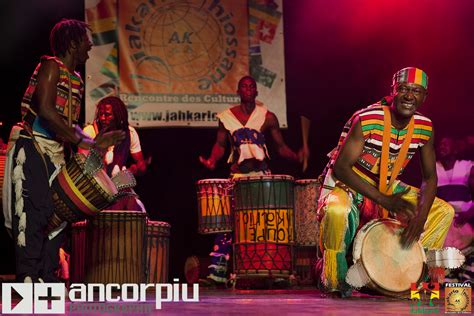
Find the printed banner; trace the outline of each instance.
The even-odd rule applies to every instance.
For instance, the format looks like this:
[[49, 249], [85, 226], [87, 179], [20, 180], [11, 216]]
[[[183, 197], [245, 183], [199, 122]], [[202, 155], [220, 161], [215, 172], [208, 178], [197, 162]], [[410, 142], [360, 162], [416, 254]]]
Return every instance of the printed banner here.
[[130, 124], [136, 127], [217, 127], [217, 114], [233, 104], [238, 104], [240, 100], [236, 92], [239, 79], [243, 76], [250, 74], [256, 79], [259, 92], [258, 99], [276, 114], [282, 127], [287, 126], [284, 68], [282, 0], [159, 0], [86, 0], [86, 21], [91, 25], [94, 46], [90, 53], [90, 58], [86, 65], [86, 122], [92, 122], [98, 100], [109, 95], [119, 95], [128, 107]]

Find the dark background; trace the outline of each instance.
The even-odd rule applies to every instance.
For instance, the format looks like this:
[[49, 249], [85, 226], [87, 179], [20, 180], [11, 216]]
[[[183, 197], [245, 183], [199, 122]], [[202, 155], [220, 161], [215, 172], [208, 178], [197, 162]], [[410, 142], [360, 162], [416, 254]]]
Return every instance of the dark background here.
[[[429, 77], [429, 96], [420, 111], [432, 119], [438, 136], [448, 134], [458, 137], [473, 135], [471, 89], [473, 83], [474, 29], [473, 25], [474, 2], [470, 0], [332, 0], [284, 0], [285, 62], [286, 66], [288, 129], [282, 132], [288, 144], [296, 151], [301, 145], [300, 115], [306, 115], [312, 121], [310, 137], [311, 161], [307, 172], [302, 174], [299, 167], [278, 157], [269, 143], [272, 158], [270, 165], [274, 174], [289, 174], [299, 178], [317, 178], [327, 161], [325, 155], [335, 146], [343, 124], [355, 110], [378, 100], [389, 93], [392, 74], [405, 66], [416, 66], [426, 71]], [[169, 222], [172, 226], [170, 260], [171, 277], [183, 278], [184, 261], [188, 255], [206, 255], [210, 250], [214, 236], [198, 235], [197, 230], [197, 209], [195, 183], [198, 179], [227, 177], [228, 169], [223, 158], [215, 172], [206, 171], [198, 162], [198, 155], [208, 156], [215, 138], [216, 129], [163, 128], [139, 130], [144, 156], [153, 156], [153, 162], [147, 174], [139, 179], [137, 189], [152, 219]], [[2, 101], [0, 105], [1, 136], [6, 140], [12, 124], [20, 119], [19, 112], [20, 101], [32, 72], [42, 54], [49, 54], [48, 35], [53, 25], [63, 17], [84, 19], [84, 0], [72, 1], [51, 0], [33, 1], [20, 0], [10, 1], [2, 0], [0, 6], [2, 43], [0, 48], [1, 90]], [[14, 274], [14, 255], [12, 242], [1, 228], [0, 233], [0, 274]], [[404, 178], [412, 184], [418, 184], [420, 179], [417, 162], [412, 162]]]

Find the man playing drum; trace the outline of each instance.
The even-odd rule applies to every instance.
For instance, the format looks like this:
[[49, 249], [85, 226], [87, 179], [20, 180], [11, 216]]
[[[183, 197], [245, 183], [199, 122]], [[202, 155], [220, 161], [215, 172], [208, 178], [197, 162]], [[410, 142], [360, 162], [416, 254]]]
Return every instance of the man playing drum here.
[[276, 115], [267, 109], [264, 104], [255, 99], [258, 94], [256, 82], [251, 76], [245, 76], [240, 79], [237, 92], [241, 99], [241, 103], [230, 108], [218, 114], [219, 124], [216, 141], [212, 149], [211, 156], [207, 159], [199, 157], [201, 163], [209, 169], [213, 170], [217, 162], [223, 157], [227, 144], [227, 137], [231, 140], [232, 151], [227, 163], [231, 163], [230, 171], [233, 176], [242, 174], [246, 176], [270, 174], [267, 162], [268, 156], [265, 140], [264, 133], [269, 132], [273, 139], [279, 155], [289, 160], [302, 162], [304, 157], [309, 156], [309, 149], [304, 145], [297, 155], [284, 142]]
[[54, 26], [50, 34], [50, 45], [54, 56], [46, 56], [42, 57], [31, 78], [21, 104], [23, 127], [12, 129], [10, 143], [17, 142], [9, 151], [8, 158], [9, 164], [12, 168], [8, 182], [11, 199], [7, 205], [5, 226], [12, 229], [15, 243], [17, 282], [53, 282], [57, 280], [54, 274], [59, 262], [59, 250], [63, 237], [62, 231], [57, 235], [46, 235], [45, 232], [49, 219], [53, 212], [53, 203], [50, 184], [60, 169], [65, 164], [64, 143], [69, 143], [85, 149], [96, 148], [103, 149], [122, 140], [124, 136], [124, 132], [112, 132], [101, 135], [94, 140], [82, 133], [80, 129], [72, 127], [79, 119], [84, 84], [79, 74], [75, 69], [79, 64], [84, 64], [88, 58], [88, 51], [93, 47], [87, 32], [89, 27], [82, 21], [63, 19]]
[[[96, 113], [93, 124], [88, 125], [84, 127], [84, 133], [93, 138], [106, 131], [123, 131], [126, 135], [124, 140], [119, 145], [109, 147], [104, 157], [105, 167], [108, 175], [112, 177], [122, 170], [126, 168], [135, 176], [142, 175], [146, 172], [148, 166], [151, 162], [151, 157], [146, 160], [144, 159], [138, 134], [134, 127], [129, 125], [127, 108], [123, 101], [117, 96], [109, 96], [100, 100], [97, 105]], [[135, 196], [126, 196], [121, 198], [114, 204], [107, 209], [113, 210], [132, 210], [145, 212], [145, 208], [142, 202]], [[127, 167], [129, 157], [133, 159], [134, 163]], [[84, 149], [78, 150], [86, 155], [88, 151]]]
[[[415, 110], [426, 100], [428, 79], [425, 72], [417, 68], [409, 67], [394, 73], [391, 94], [377, 103], [356, 112], [345, 125], [337, 146], [324, 173], [325, 177], [319, 203], [319, 215], [321, 219], [321, 241], [323, 252], [321, 279], [324, 290], [343, 297], [350, 295], [350, 288], [345, 281], [348, 268], [346, 258], [346, 254], [359, 227], [373, 219], [390, 216], [396, 218], [406, 225], [400, 239], [403, 247], [408, 247], [420, 239], [424, 249], [438, 249], [442, 248], [454, 214], [453, 208], [447, 203], [435, 197], [437, 182], [435, 153], [433, 143], [433, 130], [432, 121]], [[413, 156], [418, 150], [420, 154], [423, 181], [420, 190], [396, 180]], [[436, 268], [429, 272], [433, 281], [438, 281], [444, 274], [444, 269]]]
[[[237, 92], [242, 102], [218, 114], [219, 122], [216, 141], [212, 149], [210, 157], [206, 159], [201, 156], [199, 158], [201, 163], [210, 170], [214, 170], [217, 162], [223, 157], [227, 144], [227, 139], [230, 138], [232, 149], [228, 161], [231, 165], [230, 169], [231, 177], [235, 178], [245, 176], [258, 176], [271, 174], [267, 163], [268, 153], [265, 141], [264, 133], [269, 132], [273, 139], [279, 155], [289, 160], [302, 162], [309, 154], [309, 149], [305, 145], [297, 154], [290, 149], [284, 142], [276, 115], [268, 110], [262, 103], [256, 100], [258, 94], [256, 80], [250, 76], [244, 76], [239, 80]], [[213, 281], [222, 280], [222, 276], [215, 277], [212, 270], [210, 277]]]

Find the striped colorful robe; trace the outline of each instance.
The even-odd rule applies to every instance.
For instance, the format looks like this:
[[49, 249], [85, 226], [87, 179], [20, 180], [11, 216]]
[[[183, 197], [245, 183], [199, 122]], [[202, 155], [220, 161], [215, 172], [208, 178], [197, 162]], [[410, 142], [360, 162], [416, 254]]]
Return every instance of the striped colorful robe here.
[[[345, 125], [336, 148], [331, 154], [331, 159], [326, 168], [322, 191], [319, 200], [318, 215], [321, 220], [320, 239], [323, 256], [321, 276], [322, 283], [327, 290], [332, 291], [336, 290], [344, 292], [349, 291], [349, 287], [345, 281], [347, 270], [346, 254], [359, 228], [366, 222], [372, 219], [380, 217], [380, 208], [369, 199], [349, 188], [337, 184], [337, 180], [333, 175], [332, 170], [339, 151], [347, 136], [356, 117], [360, 120], [364, 141], [364, 145], [362, 153], [353, 167], [354, 172], [370, 184], [378, 188], [384, 120], [383, 106], [389, 106], [392, 100], [384, 99], [380, 102], [372, 105], [355, 113]], [[446, 202], [436, 198], [429, 213], [421, 239], [423, 246], [430, 249], [438, 249], [442, 247], [455, 211]], [[432, 134], [432, 121], [417, 112], [414, 116], [414, 131], [407, 155], [399, 174], [401, 174], [415, 152], [428, 142]], [[407, 133], [408, 128], [398, 130], [392, 127], [389, 153], [388, 178], [390, 178], [392, 169]], [[392, 185], [393, 193], [401, 192], [409, 187], [410, 191], [403, 197], [416, 206], [419, 190], [396, 180]]]

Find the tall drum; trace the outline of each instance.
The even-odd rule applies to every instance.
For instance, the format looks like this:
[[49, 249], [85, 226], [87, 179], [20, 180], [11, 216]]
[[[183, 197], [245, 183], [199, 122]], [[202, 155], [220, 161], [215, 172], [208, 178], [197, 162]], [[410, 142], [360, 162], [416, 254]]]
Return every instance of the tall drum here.
[[196, 182], [197, 190], [198, 212], [199, 223], [198, 221], [198, 231], [202, 234], [208, 234], [226, 232], [232, 231], [231, 197], [232, 189], [232, 182], [228, 179], [203, 179]]
[[317, 219], [317, 208], [320, 189], [320, 182], [316, 179], [303, 179], [295, 181], [295, 216], [296, 236], [295, 269], [297, 274], [303, 284], [307, 283], [309, 284], [313, 282], [312, 270], [316, 262], [318, 250], [317, 247], [319, 239], [319, 223]]
[[91, 283], [141, 283], [144, 274], [143, 267], [143, 255], [146, 224], [146, 213], [130, 211], [103, 211], [89, 221], [88, 220], [87, 235], [88, 244], [86, 256], [85, 275], [86, 282]]
[[146, 227], [146, 260], [144, 269], [145, 273], [145, 283], [164, 283], [168, 282], [169, 264], [169, 251], [170, 223], [148, 220]]
[[272, 176], [249, 177], [234, 179], [234, 214], [235, 226], [234, 251], [234, 269], [239, 277], [252, 276], [287, 277], [293, 272], [293, 246], [295, 238], [293, 204], [294, 204], [293, 177], [284, 175], [270, 175]]
[[82, 221], [71, 224], [71, 245], [70, 268], [70, 279], [71, 283], [83, 283], [85, 279], [85, 269], [86, 247], [87, 237], [86, 239], [87, 231], [87, 221]]
[[317, 179], [304, 179], [295, 181], [295, 213], [296, 235], [296, 243], [300, 246], [316, 246], [318, 242], [319, 228], [316, 214], [319, 195], [320, 184]]

